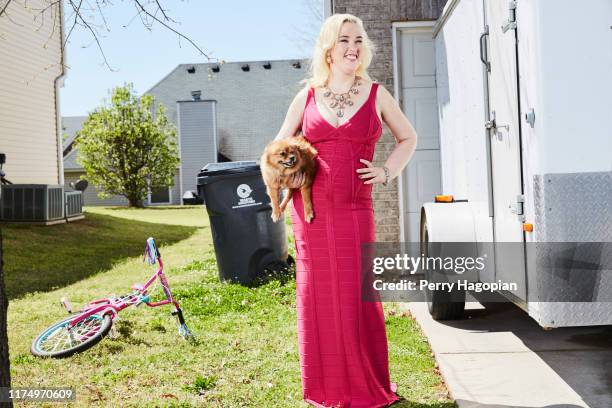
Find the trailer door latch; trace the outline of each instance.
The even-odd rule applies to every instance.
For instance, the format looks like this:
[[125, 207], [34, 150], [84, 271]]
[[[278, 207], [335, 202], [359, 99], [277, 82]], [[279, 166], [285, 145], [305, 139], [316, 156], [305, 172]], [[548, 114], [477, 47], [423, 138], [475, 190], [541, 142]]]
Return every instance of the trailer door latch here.
[[519, 217], [519, 219], [523, 220], [524, 218], [524, 195], [521, 194], [516, 196], [516, 201], [514, 204], [510, 205], [511, 212]]
[[498, 140], [501, 141], [503, 140], [503, 136], [501, 132], [498, 131], [499, 128], [505, 128], [507, 133], [508, 131], [509, 133], [509, 125], [501, 125], [497, 124], [496, 119], [496, 115], [495, 110], [492, 110], [490, 114], [491, 119], [485, 122], [484, 127], [489, 131], [489, 135], [492, 136], [496, 135]]
[[514, 0], [513, 1], [509, 1], [509, 17], [503, 25], [502, 28], [503, 33], [506, 33], [508, 30], [517, 28], [516, 17], [516, 12], [517, 2]]

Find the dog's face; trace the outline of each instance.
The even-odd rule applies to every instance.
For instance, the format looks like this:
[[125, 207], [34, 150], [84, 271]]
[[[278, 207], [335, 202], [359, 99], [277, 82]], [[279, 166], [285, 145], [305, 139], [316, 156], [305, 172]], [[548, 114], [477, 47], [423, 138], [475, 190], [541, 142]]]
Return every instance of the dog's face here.
[[297, 146], [286, 142], [287, 141], [280, 140], [269, 146], [268, 151], [267, 160], [269, 164], [277, 168], [284, 168], [289, 169], [297, 167], [301, 160], [301, 154]]

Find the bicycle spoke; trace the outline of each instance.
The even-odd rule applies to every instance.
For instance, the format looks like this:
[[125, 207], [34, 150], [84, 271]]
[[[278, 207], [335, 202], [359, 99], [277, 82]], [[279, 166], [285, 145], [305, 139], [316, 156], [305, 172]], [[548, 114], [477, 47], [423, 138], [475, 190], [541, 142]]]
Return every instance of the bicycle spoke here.
[[55, 328], [44, 338], [39, 342], [40, 349], [48, 353], [53, 353], [70, 349], [79, 345], [87, 341], [98, 333], [99, 333], [102, 327], [102, 321], [99, 316], [90, 316], [79, 322], [70, 330], [68, 330], [69, 321]]
[[63, 334], [61, 330], [56, 330], [58, 331], [55, 331], [48, 337], [47, 338], [43, 344], [44, 345], [46, 346], [47, 351], [54, 351], [62, 341], [63, 339]]

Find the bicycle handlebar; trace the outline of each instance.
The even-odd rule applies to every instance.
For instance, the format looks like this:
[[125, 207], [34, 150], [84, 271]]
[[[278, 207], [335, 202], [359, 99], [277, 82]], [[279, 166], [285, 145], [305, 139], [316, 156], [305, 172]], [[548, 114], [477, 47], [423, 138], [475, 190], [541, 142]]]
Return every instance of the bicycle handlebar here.
[[151, 263], [151, 265], [156, 263], [158, 259], [161, 259], [161, 255], [158, 248], [157, 247], [153, 238], [149, 237], [147, 240], [147, 244], [144, 251], [144, 255], [143, 257], [145, 261], [146, 259], [150, 265]]

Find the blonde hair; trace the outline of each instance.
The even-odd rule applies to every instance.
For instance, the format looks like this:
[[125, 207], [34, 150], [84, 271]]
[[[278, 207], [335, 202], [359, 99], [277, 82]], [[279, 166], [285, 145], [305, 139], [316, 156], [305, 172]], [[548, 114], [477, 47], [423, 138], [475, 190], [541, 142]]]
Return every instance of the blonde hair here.
[[327, 61], [327, 53], [336, 45], [342, 26], [346, 22], [357, 24], [362, 34], [363, 38], [361, 54], [361, 63], [357, 69], [356, 75], [372, 82], [367, 70], [372, 60], [375, 51], [375, 47], [373, 43], [369, 38], [365, 30], [361, 19], [351, 14], [334, 14], [326, 19], [322, 25], [314, 49], [313, 56], [310, 63], [309, 72], [310, 76], [302, 81], [307, 87], [317, 87], [325, 85], [331, 72], [330, 64]]

